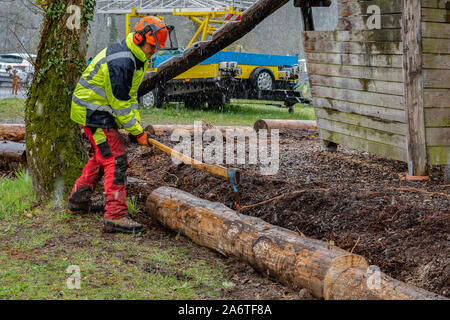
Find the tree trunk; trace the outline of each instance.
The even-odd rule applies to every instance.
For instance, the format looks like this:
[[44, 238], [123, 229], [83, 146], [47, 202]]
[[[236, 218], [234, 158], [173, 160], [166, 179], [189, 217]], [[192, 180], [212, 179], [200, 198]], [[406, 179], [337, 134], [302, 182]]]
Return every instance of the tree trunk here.
[[0, 124], [0, 139], [9, 141], [13, 141], [17, 142], [20, 141], [25, 140], [25, 125], [21, 124]]
[[[26, 144], [28, 167], [32, 178], [34, 191], [38, 200], [44, 202], [54, 198], [60, 198], [71, 189], [75, 180], [80, 174], [86, 159], [86, 153], [82, 146], [79, 126], [70, 120], [70, 109], [72, 93], [80, 76], [86, 65], [85, 59], [87, 46], [88, 26], [89, 22], [92, 18], [96, 3], [96, 0], [48, 0], [43, 7], [45, 12], [43, 25], [36, 63], [35, 74], [27, 99], [25, 112], [26, 134]], [[79, 22], [77, 26], [77, 7], [81, 13]]]
[[376, 280], [368, 270], [368, 264], [364, 258], [323, 242], [302, 236], [297, 233], [268, 223], [258, 218], [239, 214], [220, 203], [200, 199], [186, 192], [171, 187], [160, 187], [152, 192], [146, 201], [146, 209], [149, 214], [165, 226], [192, 239], [196, 243], [217, 251], [226, 256], [232, 256], [249, 263], [263, 274], [294, 288], [305, 288], [318, 298], [333, 299], [443, 299], [443, 297], [393, 279], [380, 272]]

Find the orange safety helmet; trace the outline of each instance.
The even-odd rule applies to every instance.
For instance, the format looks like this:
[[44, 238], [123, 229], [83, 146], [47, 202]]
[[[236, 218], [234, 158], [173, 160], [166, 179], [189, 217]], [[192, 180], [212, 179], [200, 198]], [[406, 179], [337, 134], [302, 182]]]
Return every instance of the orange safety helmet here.
[[141, 19], [135, 26], [136, 31], [133, 37], [133, 40], [136, 45], [140, 45], [145, 41], [150, 44], [157, 47], [158, 51], [165, 47], [166, 39], [167, 41], [168, 31], [167, 26], [158, 18], [154, 16], [148, 16]]

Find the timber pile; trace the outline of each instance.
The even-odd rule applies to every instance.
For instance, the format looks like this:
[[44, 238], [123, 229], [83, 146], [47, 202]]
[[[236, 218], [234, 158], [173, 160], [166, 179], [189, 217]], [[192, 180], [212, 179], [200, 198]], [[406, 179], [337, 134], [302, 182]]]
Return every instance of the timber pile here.
[[445, 299], [443, 297], [393, 279], [382, 273], [377, 280], [367, 272], [368, 264], [363, 257], [348, 252], [324, 242], [304, 237], [292, 231], [272, 225], [258, 218], [238, 214], [221, 203], [207, 201], [180, 190], [168, 187], [160, 187], [152, 192], [146, 201], [146, 211], [163, 225], [190, 238], [198, 244], [215, 250], [223, 255], [235, 257], [248, 263], [261, 272], [289, 286], [296, 288], [307, 288], [316, 298], [333, 299]]
[[0, 124], [0, 140], [14, 141], [16, 142], [25, 140], [25, 125], [21, 124]]
[[317, 129], [316, 121], [312, 120], [287, 120], [265, 119], [260, 119], [255, 122], [254, 127], [255, 131], [259, 131], [261, 129], [265, 129], [269, 131], [272, 129]]
[[[304, 129], [317, 129], [316, 121], [312, 120], [288, 120], [266, 119], [261, 119], [256, 121], [253, 127], [247, 126], [213, 126], [203, 125], [202, 130], [214, 129], [218, 129], [224, 134], [226, 134], [227, 130], [233, 130], [234, 133], [247, 133], [253, 130], [257, 131], [261, 129], [265, 129], [269, 131], [272, 129], [295, 129], [299, 130]], [[148, 126], [144, 129], [154, 135], [161, 136], [171, 135], [176, 130], [183, 130], [189, 132], [191, 135], [194, 134], [194, 125], [176, 125], [166, 124], [160, 125], [157, 124]]]
[[214, 33], [211, 41], [197, 42], [184, 52], [182, 57], [173, 57], [162, 64], [158, 66], [158, 71], [150, 74], [143, 82], [138, 91], [138, 98], [153, 90], [159, 84], [164, 83], [174, 78], [227, 47], [251, 31], [261, 22], [270, 15], [287, 3], [290, 0], [260, 0], [254, 4], [243, 13], [239, 22], [230, 22], [225, 25]]
[[24, 143], [13, 142], [7, 141], [0, 141], [0, 155], [2, 159], [12, 162], [15, 162], [26, 163], [26, 148]]

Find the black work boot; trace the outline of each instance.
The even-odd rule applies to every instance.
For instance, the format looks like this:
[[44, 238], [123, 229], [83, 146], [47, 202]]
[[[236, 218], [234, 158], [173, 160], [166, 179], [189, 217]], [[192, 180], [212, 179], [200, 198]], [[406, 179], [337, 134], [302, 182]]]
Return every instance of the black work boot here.
[[117, 232], [128, 233], [132, 234], [141, 232], [144, 230], [142, 225], [140, 223], [136, 222], [129, 217], [130, 216], [126, 216], [118, 219], [108, 219], [104, 218], [103, 220], [105, 227], [105, 231], [108, 232]]
[[84, 186], [76, 191], [69, 200], [68, 203], [67, 212], [70, 214], [93, 213], [96, 212], [104, 212], [105, 206], [102, 202], [98, 202], [92, 203], [91, 198], [93, 192], [91, 188], [87, 186]]

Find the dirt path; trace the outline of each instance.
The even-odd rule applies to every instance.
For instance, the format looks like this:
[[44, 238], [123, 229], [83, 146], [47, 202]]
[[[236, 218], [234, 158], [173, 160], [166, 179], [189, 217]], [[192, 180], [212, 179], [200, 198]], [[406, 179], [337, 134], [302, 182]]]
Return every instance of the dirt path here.
[[[364, 256], [370, 264], [377, 265], [390, 276], [440, 294], [449, 297], [450, 249], [449, 220], [450, 194], [450, 172], [441, 166], [433, 168], [430, 181], [417, 183], [408, 182], [404, 179], [408, 168], [404, 163], [384, 159], [341, 146], [336, 154], [321, 151], [317, 131], [282, 131], [280, 135], [280, 171], [274, 176], [261, 176], [257, 165], [239, 166], [243, 171], [242, 206], [253, 204], [283, 195], [276, 200], [244, 210], [245, 214], [260, 217], [269, 222], [304, 234], [313, 238], [334, 242], [339, 247]], [[169, 157], [156, 149], [143, 150], [130, 144], [129, 176], [145, 180], [146, 184], [132, 183], [129, 187], [130, 193], [135, 195], [142, 205], [151, 190], [163, 185], [171, 186], [190, 192], [199, 197], [221, 202], [232, 208], [233, 196], [228, 183], [183, 165], [179, 166], [172, 163]], [[163, 143], [170, 144], [169, 138], [160, 138]]]

